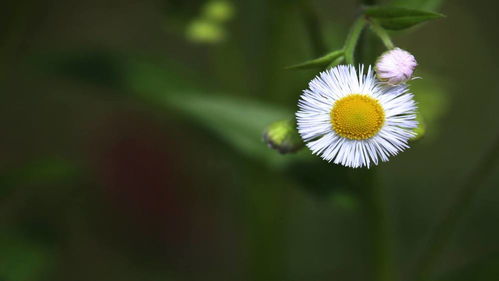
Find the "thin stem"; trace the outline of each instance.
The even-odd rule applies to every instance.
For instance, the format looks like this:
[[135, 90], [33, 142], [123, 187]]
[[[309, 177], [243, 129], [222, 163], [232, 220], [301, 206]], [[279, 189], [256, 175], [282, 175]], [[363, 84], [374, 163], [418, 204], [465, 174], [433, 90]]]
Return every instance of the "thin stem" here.
[[302, 0], [301, 3], [301, 11], [305, 26], [310, 37], [311, 44], [314, 52], [314, 56], [318, 57], [324, 54], [326, 50], [326, 45], [323, 38], [321, 24], [320, 26], [319, 18], [314, 8], [311, 6], [310, 1]]
[[385, 207], [385, 203], [383, 199], [382, 188], [377, 177], [376, 170], [372, 168], [372, 170], [363, 171], [360, 175], [361, 181], [360, 189], [363, 201], [364, 210], [367, 220], [372, 247], [372, 255], [374, 275], [374, 280], [379, 281], [388, 281], [393, 280], [393, 273], [390, 242], [387, 224], [387, 220]]
[[343, 63], [344, 59], [344, 56], [341, 56], [337, 58], [332, 62], [328, 65], [328, 68], [331, 68], [336, 66], [342, 63]]
[[[388, 225], [385, 207], [385, 203], [383, 199], [383, 188], [378, 179], [376, 168], [362, 171], [359, 189], [363, 199], [363, 204], [370, 232], [370, 237], [372, 245], [372, 256], [374, 271], [374, 280], [379, 281], [390, 281], [394, 280], [394, 276], [391, 241], [388, 229]], [[359, 57], [359, 61], [366, 63], [370, 62], [372, 52], [366, 52], [368, 48], [375, 48], [371, 41], [373, 37], [369, 37], [364, 33], [363, 39], [359, 40], [363, 30], [367, 22], [364, 17], [360, 17], [354, 25], [345, 45], [345, 57], [348, 63], [354, 63], [353, 57], [355, 53], [355, 46], [358, 41], [358, 54], [363, 56]], [[374, 5], [376, 0], [362, 0], [363, 5]]]
[[305, 68], [315, 67], [319, 65], [326, 65], [332, 61], [336, 61], [340, 58], [343, 58], [343, 50], [337, 50], [316, 59], [310, 60], [303, 63], [298, 64], [287, 67], [286, 69], [307, 69]]
[[459, 221], [472, 204], [474, 198], [480, 189], [487, 176], [492, 172], [499, 158], [499, 136], [493, 144], [491, 148], [482, 160], [478, 164], [464, 183], [460, 188], [453, 202], [443, 218], [436, 226], [428, 242], [429, 245], [421, 256], [418, 265], [416, 279], [423, 281], [428, 279], [432, 272], [434, 267], [439, 260], [448, 243], [450, 238], [455, 230]]
[[372, 22], [370, 22], [370, 26], [372, 31], [378, 36], [387, 49], [392, 49], [395, 47], [389, 35], [384, 28], [379, 25], [379, 24]]
[[353, 25], [345, 42], [344, 50], [345, 54], [345, 59], [347, 64], [353, 64], [355, 63], [354, 56], [356, 47], [359, 40], [359, 38], [366, 24], [366, 19], [365, 21], [364, 17], [359, 17], [355, 22]]

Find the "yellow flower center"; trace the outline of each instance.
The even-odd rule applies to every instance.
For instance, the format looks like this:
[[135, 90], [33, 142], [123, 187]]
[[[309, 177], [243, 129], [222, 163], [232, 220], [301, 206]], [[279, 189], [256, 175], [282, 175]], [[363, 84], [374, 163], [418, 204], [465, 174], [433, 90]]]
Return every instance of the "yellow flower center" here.
[[370, 96], [358, 94], [351, 94], [336, 101], [330, 113], [331, 117], [331, 122], [334, 130], [339, 136], [350, 139], [359, 140], [369, 139], [379, 132], [383, 125], [385, 120], [385, 114], [383, 109], [378, 101]]

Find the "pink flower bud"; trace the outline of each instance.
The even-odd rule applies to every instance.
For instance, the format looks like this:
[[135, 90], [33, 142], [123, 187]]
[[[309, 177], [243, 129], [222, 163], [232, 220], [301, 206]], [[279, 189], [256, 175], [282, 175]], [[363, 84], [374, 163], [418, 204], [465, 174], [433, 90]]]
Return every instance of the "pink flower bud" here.
[[395, 48], [384, 53], [378, 58], [375, 68], [377, 77], [379, 80], [387, 83], [393, 85], [403, 83], [411, 79], [412, 75], [417, 64], [416, 60], [414, 56], [408, 52], [399, 48]]

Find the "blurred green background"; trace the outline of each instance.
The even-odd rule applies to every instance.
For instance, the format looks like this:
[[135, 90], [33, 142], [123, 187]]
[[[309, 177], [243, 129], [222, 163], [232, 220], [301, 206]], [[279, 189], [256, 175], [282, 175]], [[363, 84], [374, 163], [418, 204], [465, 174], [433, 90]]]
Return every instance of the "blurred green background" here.
[[[307, 149], [293, 155], [280, 155], [263, 144], [262, 132], [269, 123], [293, 115], [299, 95], [318, 71], [285, 71], [284, 67], [317, 57], [305, 21], [307, 11], [314, 12], [329, 50], [341, 47], [348, 30], [359, 10], [359, 2], [346, 0], [140, 0], [74, 0], [64, 1], [6, 0], [0, 10], [0, 121], [3, 129], [0, 144], [0, 281], [69, 280], [168, 280], [175, 281], [236, 280], [247, 281], [372, 280], [373, 262], [369, 256], [371, 236], [360, 200], [346, 182], [352, 172], [311, 156]], [[498, 133], [499, 75], [497, 52], [498, 2], [487, 0], [468, 1], [398, 0], [393, 5], [440, 11], [448, 16], [404, 32], [393, 33], [396, 44], [414, 54], [418, 60], [417, 79], [410, 84], [426, 121], [426, 135], [405, 152], [380, 165], [379, 170], [387, 216], [389, 244], [398, 279], [411, 279], [415, 263], [432, 230], [462, 183], [484, 155]], [[495, 166], [461, 221], [432, 276], [433, 280], [499, 280], [499, 172]]]

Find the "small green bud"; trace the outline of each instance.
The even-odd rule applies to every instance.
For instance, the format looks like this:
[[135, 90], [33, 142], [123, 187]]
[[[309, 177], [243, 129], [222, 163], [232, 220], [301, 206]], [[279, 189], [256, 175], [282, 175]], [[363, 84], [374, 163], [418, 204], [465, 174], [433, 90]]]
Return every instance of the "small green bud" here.
[[234, 13], [234, 9], [233, 5], [229, 1], [223, 0], [214, 0], [207, 2], [207, 3], [204, 8], [204, 16], [208, 19], [217, 22], [224, 22], [229, 20], [233, 17]]
[[209, 21], [201, 19], [202, 20], [195, 20], [191, 22], [187, 29], [186, 34], [187, 38], [193, 42], [202, 43], [217, 43], [223, 40], [225, 36], [224, 30], [218, 25]]
[[282, 121], [277, 121], [269, 125], [266, 129], [263, 135], [264, 140], [270, 148], [277, 150], [279, 153], [284, 154], [296, 152], [303, 147], [303, 142], [300, 136], [297, 131], [295, 121], [293, 120], [280, 120]]

